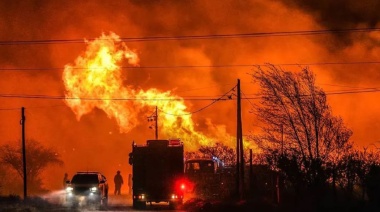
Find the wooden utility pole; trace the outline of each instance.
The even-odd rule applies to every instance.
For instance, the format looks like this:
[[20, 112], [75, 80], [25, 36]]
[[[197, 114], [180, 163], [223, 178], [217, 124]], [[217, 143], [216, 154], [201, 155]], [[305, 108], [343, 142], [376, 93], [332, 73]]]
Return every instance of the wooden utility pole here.
[[[236, 140], [236, 188], [235, 186], [236, 192], [236, 197], [239, 198], [240, 198], [240, 162], [239, 164], [240, 158], [240, 150], [239, 145], [240, 147], [239, 136], [239, 128], [240, 130], [239, 121], [239, 114], [240, 116], [239, 109], [239, 103], [237, 103], [237, 123]], [[239, 81], [238, 79], [238, 85], [236, 86], [239, 86]]]
[[155, 116], [155, 139], [158, 140], [158, 109], [156, 105]]
[[238, 177], [237, 182], [237, 186], [240, 200], [244, 197], [244, 169], [245, 165], [244, 158], [244, 151], [242, 135], [242, 130], [241, 109], [241, 98], [240, 83], [240, 79], [238, 79], [237, 86], [237, 150], [237, 173], [238, 171], [237, 176]]
[[25, 109], [23, 106], [21, 109], [21, 116], [22, 134], [22, 150], [23, 168], [23, 175], [24, 193], [24, 201], [27, 197], [27, 179], [26, 162], [26, 155], [25, 138], [25, 113]]
[[241, 196], [240, 194], [241, 199], [244, 198], [244, 189], [245, 185], [244, 180], [244, 175], [245, 177], [244, 170], [245, 166], [244, 155], [243, 138], [242, 131], [241, 109], [241, 94], [240, 83], [240, 79], [238, 79], [237, 95], [238, 97], [238, 110], [239, 116], [238, 114], [239, 124], [239, 139], [240, 145], [239, 143], [240, 153], [240, 165], [241, 167], [240, 174], [241, 184], [240, 182], [241, 192]]
[[[154, 124], [155, 136], [155, 140], [158, 140], [158, 108], [156, 105], [155, 110], [155, 112], [150, 116], [147, 117], [148, 121], [149, 122], [153, 121], [155, 122]], [[151, 129], [153, 129], [153, 125], [151, 123], [149, 127]]]
[[238, 128], [239, 128], [237, 125], [236, 145], [236, 175], [235, 173], [236, 181], [236, 188], [235, 186], [236, 192], [236, 197], [239, 198], [240, 198], [240, 162], [239, 164], [240, 158], [240, 152], [239, 147], [240, 145], [238, 133]]
[[254, 181], [253, 178], [253, 158], [252, 149], [250, 149], [249, 154], [249, 193], [252, 198], [253, 196]]

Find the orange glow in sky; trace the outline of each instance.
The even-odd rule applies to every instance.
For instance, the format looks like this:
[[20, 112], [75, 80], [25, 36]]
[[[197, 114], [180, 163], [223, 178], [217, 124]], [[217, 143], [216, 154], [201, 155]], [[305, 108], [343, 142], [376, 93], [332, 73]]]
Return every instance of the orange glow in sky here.
[[[48, 147], [54, 148], [65, 164], [60, 167], [50, 167], [42, 176], [48, 189], [61, 189], [63, 176], [66, 171], [70, 177], [77, 171], [90, 170], [103, 172], [110, 181], [118, 169], [126, 180], [131, 170], [128, 159], [132, 143], [144, 144], [146, 139], [155, 139], [154, 122], [148, 120], [158, 107], [158, 138], [179, 138], [184, 142], [186, 150], [194, 150], [201, 145], [214, 145], [217, 141], [234, 148], [236, 143], [236, 89], [237, 79], [241, 80], [243, 137], [260, 131], [260, 124], [251, 112], [257, 101], [258, 86], [249, 75], [257, 66], [267, 63], [276, 64], [289, 71], [299, 71], [301, 66], [308, 66], [316, 76], [316, 84], [325, 91], [334, 115], [341, 116], [344, 122], [353, 132], [352, 141], [358, 146], [380, 145], [379, 99], [380, 65], [379, 30], [348, 31], [335, 33], [333, 29], [380, 28], [380, 16], [376, 0], [367, 0], [368, 4], [358, 4], [356, 0], [318, 1], [285, 0], [277, 1], [252, 0], [242, 1], [229, 0], [223, 1], [211, 0], [177, 1], [41, 1], [0, 1], [0, 144], [18, 144], [21, 137], [20, 115], [21, 107], [26, 107], [26, 137], [40, 142]], [[254, 148], [255, 144], [246, 141], [245, 145]]]

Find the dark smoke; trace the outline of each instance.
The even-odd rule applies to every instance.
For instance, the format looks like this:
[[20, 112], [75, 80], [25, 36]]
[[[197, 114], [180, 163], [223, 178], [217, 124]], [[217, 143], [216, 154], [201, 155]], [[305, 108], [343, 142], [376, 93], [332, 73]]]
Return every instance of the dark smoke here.
[[327, 0], [311, 0], [307, 1], [299, 0], [285, 0], [283, 1], [291, 5], [296, 6], [310, 13], [314, 14], [316, 20], [329, 29], [352, 28], [359, 26], [366, 27], [376, 27], [380, 19], [380, 15], [379, 10], [380, 6], [380, 2], [376, 0], [337, 0], [333, 1]]
[[[326, 28], [334, 30], [339, 29], [366, 28], [376, 28], [380, 20], [380, 15], [379, 11], [380, 5], [380, 1], [376, 0], [336, 0], [332, 1], [328, 0], [310, 0], [306, 1], [302, 0], [283, 0], [287, 4], [299, 8], [305, 11], [305, 12], [313, 15], [316, 21]], [[357, 36], [353, 34], [342, 33], [344, 34], [336, 34], [337, 42], [342, 45], [350, 45]]]

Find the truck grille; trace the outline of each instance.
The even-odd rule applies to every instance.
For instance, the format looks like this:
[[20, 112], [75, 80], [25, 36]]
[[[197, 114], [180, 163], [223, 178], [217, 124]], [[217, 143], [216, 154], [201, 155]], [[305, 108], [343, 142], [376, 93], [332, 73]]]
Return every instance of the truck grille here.
[[75, 187], [73, 190], [74, 194], [79, 195], [87, 195], [89, 192], [89, 187]]

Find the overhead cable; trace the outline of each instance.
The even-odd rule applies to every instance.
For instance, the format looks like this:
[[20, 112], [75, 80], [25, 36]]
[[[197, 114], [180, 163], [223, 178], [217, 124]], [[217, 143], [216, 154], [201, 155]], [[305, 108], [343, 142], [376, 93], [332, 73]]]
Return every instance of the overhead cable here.
[[[380, 31], [380, 28], [370, 27], [365, 28], [358, 28], [336, 29], [309, 30], [285, 31], [261, 32], [238, 33], [224, 34], [191, 35], [164, 36], [153, 36], [131, 37], [121, 37], [120, 40], [126, 42], [135, 42], [158, 41], [183, 40], [215, 39], [240, 38], [270, 37], [277, 36], [298, 36], [309, 35], [332, 34], [350, 33], [367, 32]], [[30, 40], [6, 40], [0, 41], [0, 45], [35, 45], [58, 44], [72, 44], [83, 43], [94, 40], [94, 38], [90, 39], [52, 39]]]

